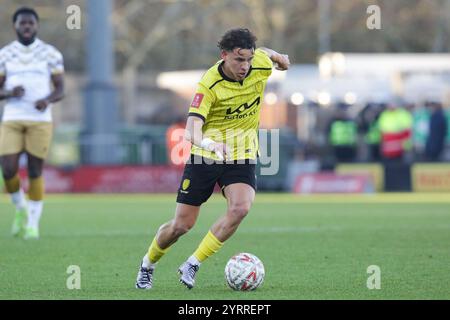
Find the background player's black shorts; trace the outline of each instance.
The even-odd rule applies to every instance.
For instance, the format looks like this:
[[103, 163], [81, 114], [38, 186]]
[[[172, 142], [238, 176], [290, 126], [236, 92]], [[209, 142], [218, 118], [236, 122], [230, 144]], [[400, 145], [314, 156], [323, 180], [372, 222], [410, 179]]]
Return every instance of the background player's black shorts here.
[[256, 165], [254, 160], [248, 160], [244, 163], [239, 163], [233, 162], [224, 164], [222, 163], [211, 163], [212, 160], [203, 158], [192, 154], [190, 159], [186, 165], [178, 193], [177, 202], [180, 203], [195, 206], [199, 206], [208, 200], [214, 190], [216, 183], [218, 183], [222, 191], [229, 185], [237, 183], [243, 183], [249, 185], [256, 190]]

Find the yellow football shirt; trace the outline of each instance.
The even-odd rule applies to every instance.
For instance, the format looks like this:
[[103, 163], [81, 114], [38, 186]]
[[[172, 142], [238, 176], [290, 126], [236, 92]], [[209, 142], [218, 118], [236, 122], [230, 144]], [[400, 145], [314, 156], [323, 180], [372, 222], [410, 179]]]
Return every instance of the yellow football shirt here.
[[[204, 120], [204, 125], [202, 129], [204, 138], [210, 138], [218, 142], [226, 143], [230, 150], [229, 160], [256, 159], [259, 150], [258, 133], [260, 110], [267, 81], [272, 72], [273, 63], [265, 51], [257, 48], [248, 76], [242, 81], [236, 81], [229, 78], [222, 71], [222, 60], [217, 63], [205, 73], [198, 85], [197, 90], [189, 110], [189, 116], [196, 116]], [[218, 160], [215, 154], [194, 145], [191, 150], [192, 154]]]

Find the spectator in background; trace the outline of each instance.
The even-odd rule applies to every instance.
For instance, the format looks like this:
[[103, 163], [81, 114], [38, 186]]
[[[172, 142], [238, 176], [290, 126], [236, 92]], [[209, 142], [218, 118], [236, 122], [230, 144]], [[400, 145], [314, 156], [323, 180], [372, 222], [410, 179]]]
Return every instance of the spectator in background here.
[[384, 160], [402, 160], [406, 153], [410, 151], [412, 147], [412, 141], [411, 136], [412, 132], [413, 120], [411, 113], [402, 106], [402, 100], [397, 99], [387, 104], [387, 109], [382, 112], [379, 119], [379, 127], [381, 135], [381, 153]]
[[338, 104], [335, 116], [331, 120], [327, 128], [327, 132], [328, 140], [333, 149], [336, 161], [341, 162], [351, 162], [355, 161], [357, 140], [357, 126], [355, 121], [349, 117], [347, 110], [348, 105], [344, 104]]
[[386, 107], [386, 105], [382, 103], [368, 103], [361, 112], [358, 117], [358, 126], [359, 132], [363, 134], [364, 138], [364, 142], [366, 143], [368, 150], [368, 154], [367, 158], [369, 162], [376, 162], [381, 160], [380, 151], [381, 135], [379, 127], [379, 118], [381, 113]]
[[429, 102], [428, 106], [431, 116], [429, 124], [429, 132], [426, 143], [425, 150], [425, 156], [426, 160], [432, 162], [439, 161], [441, 155], [445, 145], [445, 140], [447, 136], [448, 127], [446, 118], [441, 103], [435, 102]]
[[428, 106], [429, 102], [425, 101], [418, 104], [413, 113], [413, 134], [412, 136], [414, 149], [420, 160], [425, 157], [425, 146], [429, 131], [430, 114]]

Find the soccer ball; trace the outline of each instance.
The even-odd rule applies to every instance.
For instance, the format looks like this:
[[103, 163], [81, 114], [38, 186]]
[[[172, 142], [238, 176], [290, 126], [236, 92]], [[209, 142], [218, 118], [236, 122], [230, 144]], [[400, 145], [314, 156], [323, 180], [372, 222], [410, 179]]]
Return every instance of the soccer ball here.
[[265, 270], [263, 264], [259, 258], [252, 254], [248, 253], [241, 253], [230, 258], [225, 268], [225, 276], [228, 286], [232, 289], [238, 291], [252, 291], [259, 287], [263, 282], [265, 275]]

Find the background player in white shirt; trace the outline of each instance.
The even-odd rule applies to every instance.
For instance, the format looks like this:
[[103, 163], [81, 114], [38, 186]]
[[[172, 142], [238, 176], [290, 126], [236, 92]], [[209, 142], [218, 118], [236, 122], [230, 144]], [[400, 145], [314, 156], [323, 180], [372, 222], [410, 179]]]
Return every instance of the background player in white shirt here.
[[[60, 52], [37, 38], [39, 18], [35, 10], [28, 8], [21, 8], [14, 13], [13, 23], [18, 39], [0, 50], [0, 100], [6, 99], [0, 131], [0, 162], [7, 192], [11, 195], [12, 201], [16, 208], [16, 214], [11, 233], [16, 236], [22, 235], [27, 239], [39, 239], [39, 221], [42, 213], [44, 192], [44, 182], [42, 176], [43, 165], [48, 153], [52, 136], [52, 125], [51, 104], [62, 99], [64, 94], [64, 73], [63, 58]], [[27, 155], [29, 184], [29, 202], [25, 197], [18, 174], [20, 156], [24, 151]]]

